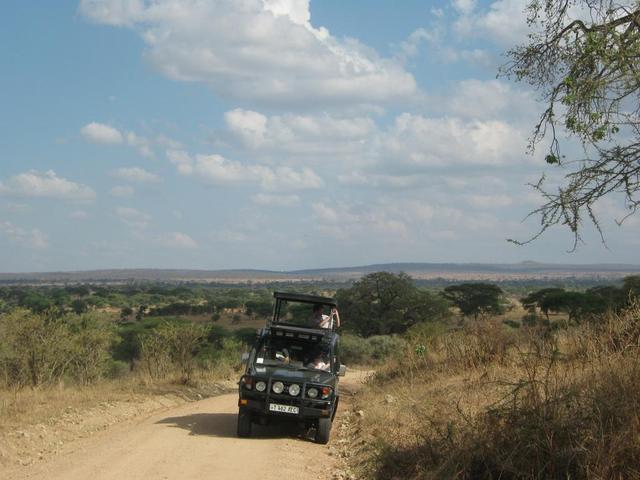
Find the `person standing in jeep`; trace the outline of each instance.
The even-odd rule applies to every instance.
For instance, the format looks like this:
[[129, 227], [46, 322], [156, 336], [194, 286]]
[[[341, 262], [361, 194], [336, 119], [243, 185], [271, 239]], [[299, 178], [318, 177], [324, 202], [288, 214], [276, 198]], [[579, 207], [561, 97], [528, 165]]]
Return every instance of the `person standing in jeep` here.
[[335, 324], [336, 328], [340, 327], [340, 319], [339, 314], [337, 308], [333, 307], [330, 312], [330, 315], [326, 315], [323, 313], [324, 305], [320, 304], [314, 304], [311, 316], [309, 320], [309, 326], [317, 328], [333, 328]]

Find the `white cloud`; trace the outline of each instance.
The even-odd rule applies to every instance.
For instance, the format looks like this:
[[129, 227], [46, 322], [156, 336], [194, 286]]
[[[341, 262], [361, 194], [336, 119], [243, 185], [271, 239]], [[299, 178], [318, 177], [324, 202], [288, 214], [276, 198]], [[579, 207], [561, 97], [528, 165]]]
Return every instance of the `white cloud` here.
[[464, 15], [468, 15], [473, 12], [476, 6], [477, 0], [452, 0], [452, 4], [455, 9], [460, 13]]
[[284, 195], [268, 194], [260, 193], [252, 196], [252, 201], [259, 205], [270, 206], [287, 207], [294, 206], [300, 203], [300, 197], [297, 195]]
[[168, 247], [180, 249], [194, 249], [198, 247], [197, 243], [188, 235], [184, 233], [180, 232], [172, 232], [165, 235], [161, 240], [161, 244]]
[[464, 120], [456, 118], [432, 118], [405, 113], [397, 117], [393, 126], [386, 132], [383, 142], [383, 156], [390, 156], [396, 159], [399, 164], [415, 168], [455, 166], [456, 165], [501, 165], [520, 157], [524, 158], [525, 154], [519, 155], [526, 148], [526, 136], [516, 128], [508, 123], [500, 120]]
[[377, 208], [378, 206], [369, 206], [338, 204], [334, 207], [322, 202], [318, 202], [311, 205], [317, 221], [314, 227], [322, 233], [340, 240], [354, 240], [370, 236], [375, 236], [379, 238], [394, 241], [407, 240], [411, 228], [400, 218], [391, 214], [383, 208]]
[[142, 212], [134, 208], [128, 207], [117, 207], [115, 211], [117, 217], [124, 223], [129, 227], [135, 230], [142, 230], [146, 228], [149, 224], [153, 218], [149, 214]]
[[141, 184], [156, 183], [161, 181], [160, 177], [156, 174], [149, 172], [142, 168], [138, 167], [123, 167], [115, 170], [111, 173], [114, 177], [128, 182]]
[[145, 137], [140, 136], [133, 132], [128, 132], [126, 136], [126, 140], [128, 145], [136, 149], [141, 156], [147, 158], [154, 158], [154, 153], [151, 147], [153, 143]]
[[374, 121], [370, 118], [358, 116], [354, 117], [339, 117], [326, 114], [316, 115], [297, 115], [293, 114], [277, 115], [268, 117], [258, 112], [240, 109], [225, 112], [225, 120], [229, 130], [243, 147], [260, 152], [281, 152], [299, 155], [342, 155], [350, 153], [360, 152], [366, 147], [368, 138], [377, 130]]
[[110, 190], [110, 194], [115, 197], [123, 198], [130, 197], [135, 193], [135, 189], [133, 187], [129, 186], [125, 186], [119, 185], [120, 186], [115, 186]]
[[418, 93], [415, 79], [395, 61], [381, 57], [373, 50], [354, 39], [333, 37], [326, 28], [312, 26], [308, 0], [215, 0], [199, 2], [188, 0], [157, 0], [153, 2], [112, 0], [81, 0], [79, 10], [86, 17], [98, 23], [136, 29], [148, 47], [147, 58], [157, 70], [172, 79], [207, 83], [220, 95], [266, 102], [290, 102], [308, 106], [312, 104], [375, 104], [411, 98]]
[[187, 152], [179, 150], [170, 150], [166, 152], [167, 157], [172, 164], [176, 165], [178, 172], [182, 175], [191, 175], [193, 172], [193, 161]]
[[76, 220], [85, 220], [89, 218], [89, 214], [84, 210], [75, 210], [69, 213], [69, 218]]
[[412, 57], [416, 56], [419, 51], [420, 44], [424, 42], [434, 42], [438, 40], [440, 33], [436, 30], [430, 31], [424, 28], [418, 28], [410, 34], [408, 38], [400, 44], [401, 53], [399, 59], [403, 62]]
[[288, 167], [271, 167], [255, 164], [246, 164], [226, 159], [219, 155], [196, 155], [195, 160], [183, 152], [171, 152], [167, 154], [170, 159], [177, 167], [180, 174], [192, 176], [206, 184], [222, 186], [245, 185], [257, 185], [266, 190], [294, 190], [315, 189], [323, 186], [323, 181], [311, 168], [303, 168], [299, 170]]
[[113, 127], [102, 123], [92, 122], [82, 127], [80, 131], [83, 136], [89, 141], [95, 143], [116, 145], [123, 143], [123, 136], [120, 131]]
[[7, 221], [0, 222], [0, 234], [8, 238], [15, 243], [29, 248], [38, 249], [46, 249], [49, 245], [47, 236], [38, 229], [36, 228], [30, 230], [26, 230]]
[[[487, 38], [504, 47], [511, 47], [526, 40], [529, 29], [526, 22], [525, 9], [529, 0], [496, 0], [489, 5], [488, 9], [480, 10], [464, 8], [458, 9], [461, 14], [455, 24], [455, 28], [458, 33], [467, 36], [480, 36]], [[461, 4], [476, 3], [468, 0], [453, 0], [457, 3]]]
[[507, 195], [501, 194], [495, 194], [493, 195], [473, 195], [469, 196], [468, 201], [469, 205], [475, 208], [479, 208], [483, 209], [488, 208], [500, 208], [507, 207], [513, 204], [513, 200]]
[[460, 82], [454, 87], [455, 91], [446, 104], [446, 111], [465, 118], [484, 119], [515, 118], [519, 120], [536, 112], [536, 105], [531, 93], [514, 89], [509, 83], [495, 79], [486, 81], [474, 79], [469, 79]]
[[59, 176], [52, 170], [44, 171], [29, 170], [29, 171], [11, 177], [4, 183], [0, 181], [0, 195], [5, 195], [23, 197], [37, 197], [58, 199], [86, 201], [95, 199], [96, 195], [94, 191], [88, 186], [73, 182]]

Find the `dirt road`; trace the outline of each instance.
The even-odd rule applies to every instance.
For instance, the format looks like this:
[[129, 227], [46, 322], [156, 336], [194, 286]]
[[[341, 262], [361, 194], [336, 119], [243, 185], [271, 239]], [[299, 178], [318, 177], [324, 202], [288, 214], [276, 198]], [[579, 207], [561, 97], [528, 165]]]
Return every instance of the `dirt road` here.
[[[55, 458], [25, 467], [13, 468], [2, 473], [3, 480], [33, 479], [63, 480], [207, 479], [259, 479], [263, 480], [289, 478], [328, 479], [332, 477], [336, 464], [335, 456], [330, 455], [330, 447], [316, 444], [301, 436], [301, 432], [293, 426], [255, 427], [255, 435], [249, 439], [236, 438], [237, 394], [226, 394], [155, 413], [151, 416], [115, 426], [88, 439], [82, 439], [72, 443]], [[344, 402], [340, 409], [343, 413], [348, 407], [348, 392], [360, 385], [364, 372], [350, 372], [340, 384]], [[332, 443], [337, 438], [338, 413], [332, 434]]]

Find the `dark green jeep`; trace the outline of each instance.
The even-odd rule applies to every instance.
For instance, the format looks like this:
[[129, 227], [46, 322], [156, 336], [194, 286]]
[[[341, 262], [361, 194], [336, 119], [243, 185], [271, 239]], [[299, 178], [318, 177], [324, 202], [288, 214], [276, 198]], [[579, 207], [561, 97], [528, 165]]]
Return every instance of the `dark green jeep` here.
[[[339, 347], [339, 336], [336, 332], [337, 303], [332, 298], [290, 293], [274, 292], [276, 300], [273, 317], [266, 327], [259, 330], [255, 344], [249, 353], [245, 354], [246, 370], [239, 383], [239, 407], [237, 431], [239, 437], [251, 436], [253, 422], [262, 424], [294, 419], [307, 430], [315, 429], [315, 442], [325, 444], [329, 441], [331, 427], [339, 402], [338, 377], [345, 374], [346, 367], [340, 364]], [[328, 316], [322, 312], [330, 309], [332, 315]], [[319, 327], [320, 321], [325, 328]]]

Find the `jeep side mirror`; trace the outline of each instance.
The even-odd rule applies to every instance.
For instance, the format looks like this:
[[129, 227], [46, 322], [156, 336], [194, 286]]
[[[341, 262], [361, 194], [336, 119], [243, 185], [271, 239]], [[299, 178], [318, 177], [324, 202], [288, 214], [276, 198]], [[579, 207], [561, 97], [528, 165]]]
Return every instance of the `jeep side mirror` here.
[[242, 364], [246, 364], [247, 363], [249, 358], [249, 354], [248, 352], [244, 352], [241, 357], [241, 360]]
[[338, 376], [345, 376], [347, 367], [343, 364], [339, 365]]

